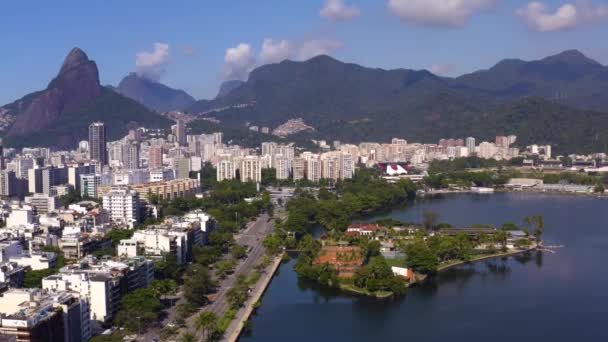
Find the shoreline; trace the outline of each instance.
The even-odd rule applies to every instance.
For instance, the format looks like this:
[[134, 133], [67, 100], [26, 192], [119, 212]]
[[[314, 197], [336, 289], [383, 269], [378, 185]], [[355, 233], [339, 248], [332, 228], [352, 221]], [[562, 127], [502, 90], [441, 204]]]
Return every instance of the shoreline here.
[[480, 261], [497, 258], [504, 257], [510, 257], [522, 254], [533, 251], [539, 249], [537, 248], [543, 244], [537, 244], [532, 247], [522, 250], [518, 250], [499, 253], [488, 255], [478, 257], [468, 261], [459, 261], [438, 267], [437, 272], [438, 273], [463, 265], [471, 263], [475, 263]]
[[283, 253], [282, 253], [275, 257], [272, 264], [268, 267], [265, 274], [261, 278], [253, 291], [252, 295], [248, 299], [244, 307], [240, 310], [244, 310], [244, 314], [239, 316], [238, 313], [236, 318], [230, 323], [222, 341], [236, 342], [240, 336], [246, 324], [250, 317], [256, 309], [256, 303], [260, 302], [261, 299], [268, 288], [275, 274], [279, 268], [282, 262]]
[[436, 190], [419, 194], [417, 197], [430, 197], [443, 195], [464, 194], [492, 195], [499, 193], [523, 193], [546, 194], [551, 195], [574, 196], [581, 196], [595, 198], [608, 198], [608, 191], [602, 194], [591, 192], [565, 192], [561, 191], [541, 190], [534, 190], [530, 189], [522, 190], [515, 190], [503, 188], [492, 188], [495, 190], [492, 192], [477, 192], [470, 190], [466, 189], [462, 190]]

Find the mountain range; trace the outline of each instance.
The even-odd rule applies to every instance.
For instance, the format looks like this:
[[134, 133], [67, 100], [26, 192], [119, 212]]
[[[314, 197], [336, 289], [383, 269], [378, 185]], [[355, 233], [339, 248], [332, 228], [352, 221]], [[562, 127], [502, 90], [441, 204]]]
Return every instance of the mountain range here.
[[80, 48], [74, 48], [67, 55], [57, 75], [44, 90], [29, 94], [10, 104], [0, 107], [1, 118], [4, 128], [4, 137], [7, 144], [14, 147], [29, 146], [49, 146], [56, 149], [74, 147], [79, 140], [87, 139], [88, 134], [88, 125], [95, 120], [106, 123], [108, 139], [115, 139], [125, 134], [131, 126], [164, 127], [170, 126], [171, 120], [151, 111], [137, 102], [121, 95], [112, 89], [100, 85], [97, 65]]
[[117, 92], [134, 100], [152, 110], [159, 112], [165, 112], [179, 110], [183, 110], [194, 104], [197, 101], [191, 96], [182, 90], [171, 88], [161, 83], [150, 80], [135, 73], [131, 73], [122, 80], [116, 88]]
[[299, 62], [289, 60], [256, 68], [251, 72], [247, 81], [225, 81], [215, 99], [195, 101], [184, 92], [130, 73], [116, 88], [100, 86], [97, 66], [77, 47], [68, 54], [58, 74], [43, 91], [35, 92], [0, 108], [0, 127], [9, 143], [16, 146], [44, 144], [61, 147], [73, 146], [77, 141], [86, 137], [89, 122], [100, 120], [107, 123], [111, 139], [124, 134], [129, 125], [143, 125], [147, 127], [167, 127], [171, 121], [153, 111], [183, 109], [192, 116], [212, 117], [220, 121], [219, 127], [238, 131], [246, 129], [247, 124], [274, 128], [289, 119], [299, 117], [316, 129], [300, 139], [321, 138], [355, 143], [363, 141], [385, 141], [393, 137], [403, 137], [412, 141], [433, 142], [440, 138], [474, 136], [480, 139], [492, 139], [495, 134], [518, 134], [518, 144], [545, 143], [554, 145], [558, 152], [585, 152], [606, 150], [608, 143], [608, 68], [575, 50], [570, 50], [535, 61], [505, 59], [490, 68], [453, 78], [438, 76], [426, 70], [386, 70], [342, 62], [325, 55]]
[[413, 141], [433, 142], [440, 138], [475, 136], [481, 139], [492, 139], [495, 134], [515, 134], [520, 136], [519, 143], [549, 143], [555, 145], [558, 151], [586, 151], [606, 149], [608, 142], [608, 109], [608, 68], [575, 50], [570, 50], [540, 60], [528, 62], [514, 59], [503, 60], [491, 68], [454, 78], [441, 77], [426, 70], [385, 70], [341, 62], [328, 56], [318, 56], [303, 62], [288, 61], [262, 66], [252, 71], [247, 82], [213, 100], [198, 101], [187, 111], [215, 117], [225, 126], [241, 127], [248, 123], [253, 125], [275, 127], [290, 118], [301, 117], [308, 124], [317, 128], [312, 137], [355, 142], [370, 140], [387, 140], [394, 136], [403, 137]]

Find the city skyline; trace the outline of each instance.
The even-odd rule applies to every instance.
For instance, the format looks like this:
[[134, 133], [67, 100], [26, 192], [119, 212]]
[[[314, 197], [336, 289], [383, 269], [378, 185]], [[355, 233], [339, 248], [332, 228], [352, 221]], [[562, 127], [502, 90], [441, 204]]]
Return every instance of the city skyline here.
[[[394, 0], [377, 2], [365, 0], [325, 1], [319, 0], [286, 5], [276, 0], [253, 4], [241, 1], [230, 7], [221, 2], [186, 3], [179, 7], [165, 8], [158, 2], [133, 2], [128, 4], [102, 3], [80, 5], [68, 0], [55, 4], [5, 4], [5, 13], [13, 13], [2, 20], [9, 27], [23, 27], [23, 23], [35, 23], [31, 29], [5, 30], [0, 36], [5, 44], [14, 47], [4, 52], [0, 72], [12, 83], [0, 89], [0, 104], [9, 103], [32, 91], [41, 90], [55, 74], [57, 61], [74, 46], [82, 47], [99, 64], [101, 83], [115, 85], [130, 72], [136, 71], [147, 77], [187, 91], [197, 98], [213, 98], [224, 79], [244, 79], [253, 67], [287, 58], [299, 60], [325, 53], [342, 60], [372, 67], [426, 69], [441, 75], [455, 76], [489, 67], [504, 58], [536, 59], [567, 49], [578, 49], [605, 65], [607, 61], [608, 50], [598, 47], [593, 38], [608, 32], [604, 24], [608, 16], [607, 4], [602, 1], [544, 1], [540, 2], [484, 0], [447, 2], [435, 0], [422, 7], [419, 1]], [[54, 29], [42, 30], [42, 26]]]

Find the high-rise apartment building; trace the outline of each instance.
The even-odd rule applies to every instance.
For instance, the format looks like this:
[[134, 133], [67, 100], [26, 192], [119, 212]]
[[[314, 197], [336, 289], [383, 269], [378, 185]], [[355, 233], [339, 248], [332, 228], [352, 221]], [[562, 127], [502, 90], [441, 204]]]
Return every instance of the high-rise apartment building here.
[[290, 175], [290, 171], [289, 162], [286, 156], [285, 156], [281, 154], [277, 154], [279, 155], [275, 155], [273, 159], [274, 159], [273, 164], [276, 171], [276, 179], [283, 180], [288, 179]]
[[103, 208], [109, 212], [110, 217], [113, 221], [127, 225], [130, 228], [134, 228], [135, 225], [140, 222], [140, 205], [139, 194], [135, 191], [129, 190], [125, 188], [114, 188], [103, 195]]
[[233, 161], [228, 159], [221, 159], [217, 165], [216, 176], [217, 181], [222, 181], [228, 179], [228, 180], [233, 179], [236, 177], [236, 172]]
[[247, 156], [241, 160], [241, 165], [239, 170], [240, 174], [240, 180], [243, 182], [247, 182], [249, 181], [258, 183], [261, 182], [261, 167], [260, 158], [257, 156]]
[[102, 166], [107, 165], [108, 161], [108, 157], [106, 147], [106, 132], [104, 123], [98, 122], [93, 122], [89, 127], [89, 149], [90, 159], [98, 161]]
[[186, 146], [187, 140], [186, 131], [186, 127], [185, 123], [181, 120], [177, 120], [176, 124], [172, 126], [172, 130], [174, 135], [176, 136], [178, 144], [181, 146]]
[[321, 162], [319, 158], [315, 156], [316, 157], [310, 157], [307, 161], [307, 179], [313, 182], [319, 182], [322, 177], [321, 168], [322, 170], [321, 163]]
[[292, 172], [293, 180], [299, 180], [304, 179], [306, 178], [307, 166], [307, 162], [305, 158], [294, 158], [292, 165]]
[[130, 141], [123, 145], [122, 158], [122, 163], [124, 168], [129, 169], [139, 169], [140, 147], [139, 143], [134, 141]]
[[466, 146], [468, 149], [469, 154], [471, 154], [475, 153], [475, 149], [476, 143], [475, 138], [471, 137], [467, 137], [466, 140]]
[[149, 152], [148, 161], [148, 168], [152, 170], [153, 169], [158, 169], [162, 168], [163, 164], [163, 150], [162, 146], [158, 145], [152, 145], [149, 147], [148, 154]]

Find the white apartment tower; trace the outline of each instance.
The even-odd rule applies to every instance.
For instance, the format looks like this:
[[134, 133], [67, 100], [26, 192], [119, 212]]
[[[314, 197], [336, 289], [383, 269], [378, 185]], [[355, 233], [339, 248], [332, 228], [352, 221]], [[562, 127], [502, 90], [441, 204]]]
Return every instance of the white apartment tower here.
[[247, 182], [249, 181], [258, 183], [261, 182], [261, 162], [259, 156], [247, 156], [241, 160], [240, 174], [240, 178], [242, 182]]
[[233, 161], [229, 159], [224, 159], [219, 161], [217, 165], [216, 176], [217, 181], [220, 182], [224, 180], [229, 179], [227, 180], [234, 179], [236, 176], [236, 172]]
[[134, 228], [136, 224], [140, 222], [140, 217], [139, 213], [140, 209], [140, 205], [139, 194], [135, 191], [124, 188], [113, 188], [112, 190], [106, 193], [103, 197], [103, 208], [108, 211], [112, 220], [116, 222], [124, 224], [130, 228]]

